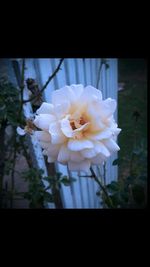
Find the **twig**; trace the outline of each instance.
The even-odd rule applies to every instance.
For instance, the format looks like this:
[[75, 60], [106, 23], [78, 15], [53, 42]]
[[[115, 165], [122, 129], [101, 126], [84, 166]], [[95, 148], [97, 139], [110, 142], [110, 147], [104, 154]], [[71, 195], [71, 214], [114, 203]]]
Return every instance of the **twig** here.
[[106, 163], [104, 163], [103, 167], [104, 175], [103, 173], [104, 182], [105, 187], [106, 185]]
[[57, 67], [53, 73], [48, 79], [42, 88], [37, 94], [32, 97], [28, 99], [23, 101], [23, 105], [24, 104], [33, 100], [37, 98], [37, 96], [39, 96], [46, 88], [55, 75], [56, 75], [59, 70], [62, 63], [64, 59], [65, 58], [62, 58], [59, 63]]
[[16, 142], [16, 127], [14, 130], [14, 151], [13, 162], [12, 166], [11, 181], [11, 196], [10, 205], [12, 209], [13, 207], [13, 197], [14, 193], [15, 181], [15, 176], [14, 178], [15, 171], [16, 159], [17, 155]]
[[97, 182], [104, 193], [110, 204], [113, 209], [114, 207], [114, 206], [111, 199], [108, 194], [106, 189], [105, 186], [103, 186], [99, 179], [97, 177], [93, 169], [92, 168], [91, 166], [90, 169], [90, 170], [92, 174], [92, 176], [96, 182]]
[[102, 69], [103, 61], [101, 59], [101, 61], [98, 72], [98, 77], [96, 87], [97, 89], [99, 84], [100, 79], [101, 69]]
[[18, 115], [21, 116], [23, 104], [23, 96], [24, 84], [24, 80], [25, 66], [25, 59], [23, 59], [22, 64], [22, 69], [21, 78], [20, 93], [20, 99], [21, 97], [20, 101], [21, 99], [20, 104], [20, 109]]
[[101, 61], [98, 72], [98, 77], [96, 86], [98, 86], [95, 88], [98, 88], [99, 83], [101, 74], [101, 72], [103, 64], [105, 64], [105, 62], [106, 60], [102, 58]]

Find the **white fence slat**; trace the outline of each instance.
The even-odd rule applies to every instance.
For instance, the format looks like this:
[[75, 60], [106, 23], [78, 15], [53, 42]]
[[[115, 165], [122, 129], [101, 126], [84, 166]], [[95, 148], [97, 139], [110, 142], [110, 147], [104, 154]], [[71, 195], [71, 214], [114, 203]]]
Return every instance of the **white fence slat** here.
[[95, 88], [96, 86], [96, 80], [97, 76], [96, 69], [96, 59], [95, 58], [91, 58], [90, 61], [91, 75], [91, 86], [92, 84]]
[[85, 72], [85, 76], [86, 84], [84, 85], [91, 85], [90, 69], [90, 59], [85, 59], [85, 64], [84, 62], [85, 68], [84, 67]]
[[73, 58], [71, 59], [65, 59], [65, 61], [64, 61], [66, 73], [67, 85], [76, 84], [77, 82], [76, 71], [75, 64], [75, 60], [77, 59], [73, 59]]
[[77, 79], [77, 83], [85, 85], [84, 75], [83, 60], [84, 59], [76, 59], [75, 64], [76, 62], [76, 67]]

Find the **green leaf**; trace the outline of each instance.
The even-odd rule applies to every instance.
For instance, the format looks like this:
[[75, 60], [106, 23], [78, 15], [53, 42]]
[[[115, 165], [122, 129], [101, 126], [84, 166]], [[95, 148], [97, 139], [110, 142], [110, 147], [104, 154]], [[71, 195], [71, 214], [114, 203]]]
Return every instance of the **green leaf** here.
[[66, 186], [69, 186], [71, 183], [71, 181], [67, 178], [64, 176], [64, 177], [60, 179], [60, 182]]
[[48, 192], [44, 192], [44, 200], [47, 202], [54, 202], [54, 200], [53, 195]]
[[119, 189], [119, 183], [114, 181], [111, 182], [111, 183], [106, 186], [109, 192], [112, 192], [120, 190]]
[[115, 159], [112, 163], [113, 166], [118, 165], [119, 166], [122, 162], [123, 161], [119, 158], [117, 159]]
[[115, 159], [112, 163], [112, 165], [118, 165], [118, 159]]
[[64, 184], [65, 186], [69, 186], [71, 183], [76, 181], [76, 179], [72, 177], [68, 178], [67, 176], [63, 176], [60, 180], [60, 182]]
[[135, 200], [137, 204], [141, 204], [145, 201], [145, 197], [144, 188], [138, 184], [136, 185], [134, 185], [132, 189], [134, 200]]

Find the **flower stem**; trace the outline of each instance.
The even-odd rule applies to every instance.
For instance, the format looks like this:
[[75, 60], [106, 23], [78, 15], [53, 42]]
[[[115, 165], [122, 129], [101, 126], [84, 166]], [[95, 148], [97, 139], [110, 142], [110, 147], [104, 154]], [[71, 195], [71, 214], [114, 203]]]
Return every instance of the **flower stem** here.
[[20, 109], [18, 113], [18, 114], [20, 117], [20, 119], [22, 115], [23, 101], [23, 96], [24, 86], [24, 82], [25, 68], [25, 59], [23, 59], [22, 62], [22, 68], [21, 77], [20, 92]]
[[110, 204], [111, 208], [114, 208], [114, 206], [111, 199], [108, 194], [106, 189], [105, 186], [103, 186], [101, 182], [97, 177], [93, 169], [92, 168], [91, 166], [90, 169], [90, 170], [92, 174], [92, 176], [94, 179], [98, 184], [105, 195]]

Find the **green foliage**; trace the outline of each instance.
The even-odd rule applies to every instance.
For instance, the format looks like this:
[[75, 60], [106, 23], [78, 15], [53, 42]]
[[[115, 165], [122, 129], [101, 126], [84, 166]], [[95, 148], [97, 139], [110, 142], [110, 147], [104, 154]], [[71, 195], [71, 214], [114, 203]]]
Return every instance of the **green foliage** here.
[[2, 79], [0, 81], [0, 126], [2, 122], [3, 121], [7, 121], [13, 126], [17, 126], [19, 122], [18, 119], [18, 112], [20, 107], [19, 92], [17, 88], [15, 87], [9, 82]]
[[[142, 165], [146, 160], [147, 159], [147, 155], [146, 151], [141, 149], [141, 147], [140, 146], [137, 150], [136, 148], [136, 154], [134, 150], [133, 153], [137, 157], [134, 160], [132, 168], [130, 175], [125, 178], [121, 180], [121, 179], [117, 181], [113, 181], [109, 184], [106, 187], [108, 193], [113, 203], [114, 208], [145, 208], [147, 203], [147, 179], [146, 166], [141, 168], [138, 167], [138, 164]], [[104, 194], [102, 194], [102, 202], [105, 206], [105, 203], [110, 209], [110, 204]]]
[[[131, 155], [130, 162], [130, 172], [127, 176], [122, 178], [117, 181], [113, 181], [109, 184], [107, 184], [105, 188], [108, 194], [109, 198], [104, 193], [102, 190], [98, 191], [97, 194], [102, 200], [101, 205], [102, 203], [103, 207], [112, 208], [112, 206], [115, 208], [145, 208], [147, 204], [147, 152], [144, 139], [142, 139], [138, 146], [133, 146], [134, 148]], [[116, 159], [115, 159], [112, 164], [113, 165], [119, 165], [121, 161], [122, 160]], [[112, 203], [114, 205], [111, 205], [111, 201]]]
[[118, 158], [114, 160], [112, 164], [113, 166], [118, 165], [120, 165], [122, 162], [123, 161], [119, 158]]
[[[125, 84], [124, 90], [118, 92], [118, 125], [122, 130], [118, 137], [119, 146], [121, 148], [118, 154], [119, 159], [123, 159], [119, 167], [119, 178], [121, 179], [126, 176], [129, 169], [130, 163], [130, 157], [132, 153], [135, 136], [134, 137], [135, 125], [137, 124], [136, 135], [136, 142], [138, 145], [141, 141], [141, 139], [145, 139], [145, 147], [147, 150], [147, 91], [148, 93], [147, 86], [147, 65], [144, 59], [118, 59], [119, 67], [119, 82], [124, 82]], [[141, 168], [142, 166], [138, 164], [137, 167]]]
[[55, 201], [54, 196], [54, 194], [47, 191], [50, 188], [52, 193], [54, 188], [59, 190], [61, 186], [61, 184], [64, 184], [66, 186], [70, 185], [71, 181], [72, 182], [76, 180], [74, 178], [70, 179], [69, 180], [67, 176], [63, 176], [62, 173], [58, 172], [53, 176], [48, 176], [43, 178], [43, 180], [47, 181], [49, 184], [45, 189], [45, 187], [42, 181], [43, 170], [39, 170], [34, 168], [30, 169], [30, 170], [23, 173], [22, 176], [27, 182], [28, 180], [28, 192], [24, 193], [24, 198], [28, 199], [29, 201], [29, 207], [32, 208], [44, 208], [44, 204], [47, 202], [53, 202]]
[[23, 173], [22, 176], [27, 182], [28, 180], [28, 192], [25, 192], [23, 197], [29, 200], [29, 207], [32, 208], [44, 208], [44, 205], [45, 201], [49, 202], [53, 202], [53, 198], [52, 194], [46, 191], [44, 185], [42, 181], [42, 178], [43, 170], [40, 170], [33, 168], [28, 171]]
[[58, 172], [53, 176], [49, 176], [44, 178], [44, 180], [48, 181], [49, 183], [49, 188], [53, 188], [54, 187], [59, 190], [61, 188], [61, 184], [66, 185], [64, 186], [69, 186], [72, 182], [76, 181], [76, 179], [71, 177], [72, 178], [69, 178], [61, 173], [59, 172]]

